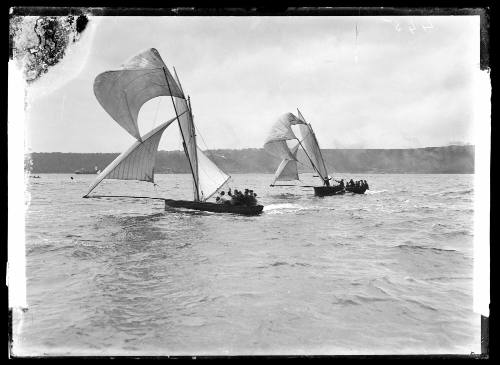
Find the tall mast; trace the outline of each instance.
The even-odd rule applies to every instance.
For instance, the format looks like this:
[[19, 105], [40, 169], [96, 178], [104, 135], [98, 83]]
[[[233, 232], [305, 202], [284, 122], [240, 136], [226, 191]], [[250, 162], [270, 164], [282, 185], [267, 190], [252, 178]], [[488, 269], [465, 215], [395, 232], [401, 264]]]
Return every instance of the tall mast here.
[[[196, 138], [196, 133], [194, 125], [194, 118], [192, 112], [191, 104], [189, 95], [188, 94], [187, 106], [191, 120], [189, 127], [189, 132], [193, 141], [195, 148], [191, 151], [194, 155], [194, 159], [196, 163], [194, 167], [195, 174], [193, 175], [195, 187], [195, 199], [200, 202], [199, 187], [199, 179], [198, 162], [198, 158]], [[178, 76], [175, 67], [173, 67], [174, 73], [179, 87], [184, 95], [184, 92]], [[182, 134], [182, 128], [181, 131]], [[180, 120], [179, 123], [180, 125]]]
[[[191, 104], [190, 100], [190, 96], [188, 94], [188, 103], [187, 101], [188, 108], [192, 122], [190, 125], [191, 133], [194, 143], [195, 148], [194, 149], [195, 159], [196, 163], [195, 167], [196, 171], [196, 177], [199, 177], [198, 164], [197, 147], [196, 136], [196, 132], [194, 124], [194, 118], [192, 112]], [[195, 177], [196, 193], [197, 200], [200, 200], [199, 194], [198, 183], [198, 182]], [[178, 79], [176, 72], [174, 67], [174, 71], [176, 75], [177, 81]]]
[[179, 117], [172, 94], [165, 67], [163, 67], [163, 69], [165, 76], [166, 82], [168, 87], [175, 113], [176, 114], [179, 127], [183, 141], [183, 148], [188, 160], [190, 168], [193, 178], [195, 186], [197, 201], [199, 201], [198, 184], [197, 180], [196, 179], [193, 167], [189, 155], [185, 141], [185, 137], [183, 133], [179, 118], [177, 117]]

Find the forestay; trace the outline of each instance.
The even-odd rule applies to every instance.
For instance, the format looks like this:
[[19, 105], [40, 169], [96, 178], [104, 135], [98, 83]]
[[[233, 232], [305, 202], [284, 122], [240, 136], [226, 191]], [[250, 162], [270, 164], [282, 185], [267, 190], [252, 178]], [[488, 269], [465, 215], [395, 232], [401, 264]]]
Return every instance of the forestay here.
[[129, 133], [138, 140], [141, 140], [137, 120], [140, 109], [144, 103], [158, 96], [172, 96], [180, 98], [185, 98], [181, 90], [177, 85], [158, 52], [155, 48], [151, 48], [130, 59], [119, 70], [109, 71], [99, 74], [94, 81], [94, 94], [101, 105], [112, 118]]
[[[297, 162], [296, 160], [284, 159], [279, 166], [275, 174], [275, 178], [272, 185], [277, 181], [283, 181], [300, 180], [298, 173]], [[292, 155], [296, 158], [299, 145], [298, 143], [296, 146], [291, 149]]]
[[88, 196], [103, 179], [137, 180], [141, 181], [154, 182], [154, 166], [157, 149], [163, 132], [178, 117], [175, 117], [170, 120], [161, 124], [150, 132], [143, 136], [142, 141], [135, 141], [131, 147], [120, 155], [99, 174], [94, 183], [90, 186], [88, 191], [84, 197]]
[[264, 143], [264, 149], [275, 156], [283, 159], [296, 160], [286, 142], [287, 140], [298, 139], [291, 128], [292, 125], [304, 123], [304, 122], [300, 120], [292, 113], [286, 113], [281, 116], [273, 125], [269, 134]]
[[298, 117], [304, 123], [297, 125], [301, 136], [301, 144], [316, 171], [317, 171], [320, 177], [324, 180], [328, 178], [328, 174], [324, 160], [315, 135], [310, 125], [306, 123], [300, 111], [298, 111]]
[[230, 176], [224, 172], [203, 153], [199, 147], [197, 148], [198, 164], [198, 170], [199, 182], [198, 186], [200, 199], [201, 201], [205, 201], [211, 197], [221, 187], [229, 180]]
[[[196, 201], [200, 200], [201, 196], [199, 193], [199, 179], [198, 168], [197, 147], [194, 123], [190, 106], [187, 100], [182, 98], [175, 98], [175, 107], [178, 114], [185, 113], [178, 117], [181, 136], [184, 142], [185, 153], [189, 161], [190, 167], [193, 177], [193, 184], [194, 200]], [[177, 84], [183, 93], [182, 87], [176, 73], [175, 74]]]

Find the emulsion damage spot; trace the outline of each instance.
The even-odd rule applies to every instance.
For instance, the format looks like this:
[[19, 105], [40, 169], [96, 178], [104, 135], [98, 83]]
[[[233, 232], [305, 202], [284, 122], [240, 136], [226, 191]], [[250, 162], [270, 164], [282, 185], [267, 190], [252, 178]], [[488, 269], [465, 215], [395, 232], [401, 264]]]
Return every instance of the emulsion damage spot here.
[[82, 14], [77, 18], [76, 25], [76, 29], [77, 33], [81, 33], [85, 28], [88, 22], [88, 18], [84, 15]]
[[75, 21], [75, 16], [71, 15], [65, 16], [45, 16], [33, 17], [15, 16], [10, 18], [10, 56], [23, 64], [25, 73], [26, 81], [31, 82], [37, 79], [63, 58], [69, 44], [78, 40], [80, 35], [86, 27], [89, 21], [86, 15], [80, 14]]

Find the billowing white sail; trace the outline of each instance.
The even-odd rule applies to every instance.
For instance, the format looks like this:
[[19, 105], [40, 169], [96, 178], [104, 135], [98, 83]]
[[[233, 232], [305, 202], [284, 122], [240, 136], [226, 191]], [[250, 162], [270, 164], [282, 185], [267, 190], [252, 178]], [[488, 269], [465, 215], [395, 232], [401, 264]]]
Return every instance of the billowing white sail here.
[[300, 120], [294, 115], [291, 113], [286, 113], [279, 117], [279, 118], [273, 125], [270, 132], [267, 137], [264, 144], [264, 149], [275, 156], [284, 159], [294, 160], [296, 159], [291, 152], [286, 142], [287, 140], [298, 139], [291, 128], [291, 125], [299, 124], [304, 122]]
[[[184, 151], [189, 161], [189, 165], [193, 176], [193, 184], [194, 200], [199, 201], [201, 197], [198, 185], [199, 183], [197, 150], [196, 137], [194, 123], [191, 111], [191, 108], [187, 100], [182, 98], [175, 98], [175, 106], [177, 113], [185, 113], [179, 117], [179, 124], [181, 136], [183, 141]], [[176, 73], [175, 72], [176, 82], [182, 92], [182, 87]]]
[[136, 139], [141, 140], [137, 120], [140, 109], [144, 103], [158, 96], [167, 96], [171, 95], [183, 99], [184, 95], [173, 78], [156, 49], [151, 48], [130, 59], [118, 70], [105, 72], [98, 75], [94, 82], [94, 94], [101, 105], [115, 121]]
[[300, 111], [298, 111], [298, 117], [304, 123], [298, 125], [299, 133], [300, 131], [301, 138], [300, 142], [306, 154], [310, 161], [313, 165], [314, 169], [318, 172], [319, 176], [324, 180], [328, 178], [328, 174], [325, 163], [323, 158], [315, 135], [310, 125], [306, 123]]
[[[297, 160], [284, 159], [279, 166], [275, 174], [275, 178], [272, 185], [277, 181], [284, 181], [299, 180], [297, 165]], [[292, 155], [296, 158], [299, 145], [294, 146], [291, 150]]]
[[[176, 74], [174, 79], [165, 65], [158, 52], [152, 48], [132, 58], [119, 70], [105, 72], [97, 76], [94, 85], [94, 92], [99, 102], [114, 120], [138, 140], [125, 152], [119, 156], [99, 174], [85, 196], [88, 196], [103, 179], [112, 179], [135, 180], [154, 182], [154, 164], [157, 150], [162, 133], [174, 120], [178, 118], [185, 153], [188, 158], [193, 178], [195, 201], [204, 201], [208, 199], [227, 182], [230, 177], [213, 163], [197, 146], [195, 130], [190, 102], [185, 97], [179, 80]], [[176, 113], [176, 117], [160, 125], [141, 138], [137, 122], [138, 113], [143, 104], [152, 98], [165, 95], [174, 97], [173, 103]]]
[[170, 120], [161, 124], [150, 132], [143, 136], [142, 141], [135, 141], [133, 145], [126, 151], [121, 154], [99, 174], [93, 184], [90, 186], [86, 196], [104, 179], [138, 180], [141, 181], [154, 182], [154, 166], [157, 149], [163, 132], [171, 123], [178, 118], [175, 117]]
[[199, 183], [198, 186], [199, 192], [199, 196], [201, 201], [205, 201], [211, 197], [220, 187], [226, 183], [230, 176], [224, 172], [201, 151], [198, 146], [197, 150]]

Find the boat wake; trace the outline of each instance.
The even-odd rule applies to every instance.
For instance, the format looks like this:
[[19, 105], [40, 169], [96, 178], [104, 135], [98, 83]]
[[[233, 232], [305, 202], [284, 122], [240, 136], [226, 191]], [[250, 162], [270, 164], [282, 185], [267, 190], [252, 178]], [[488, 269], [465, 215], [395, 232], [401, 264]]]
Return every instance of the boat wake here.
[[457, 250], [446, 248], [441, 248], [425, 246], [417, 245], [401, 244], [393, 247], [396, 247], [394, 248], [413, 250], [415, 251], [428, 250], [438, 253], [451, 252], [458, 252]]
[[465, 189], [461, 190], [448, 190], [427, 194], [430, 196], [445, 196], [460, 197], [466, 195], [472, 194], [475, 191], [472, 189]]
[[287, 200], [290, 199], [297, 199], [297, 197], [298, 195], [291, 193], [280, 193], [282, 194], [277, 194], [271, 195], [272, 198], [279, 199]]
[[264, 206], [264, 211], [268, 214], [280, 214], [285, 212], [296, 211], [305, 209], [304, 207], [296, 204], [286, 203], [282, 203], [278, 204], [271, 204]]
[[378, 190], [380, 191], [374, 190], [366, 190], [365, 193], [367, 195], [371, 195], [383, 193], [388, 192], [388, 190], [384, 189], [382, 190]]

